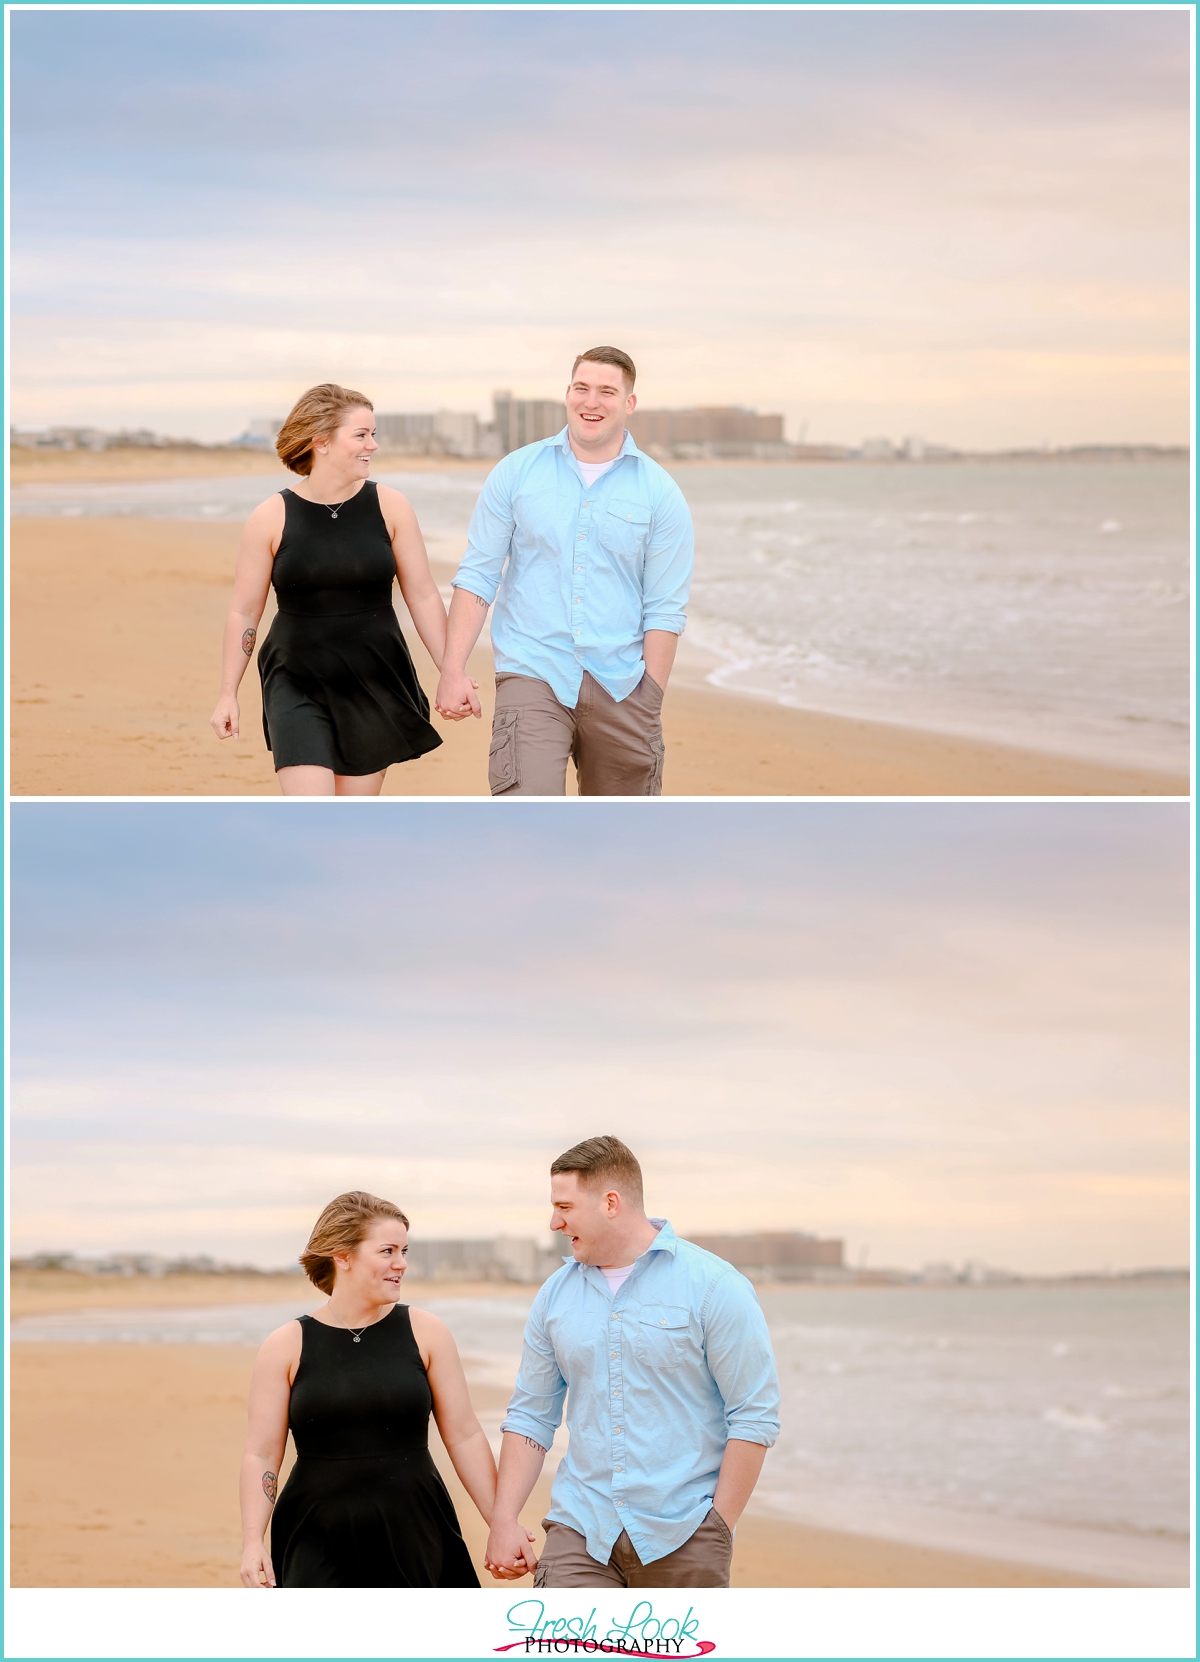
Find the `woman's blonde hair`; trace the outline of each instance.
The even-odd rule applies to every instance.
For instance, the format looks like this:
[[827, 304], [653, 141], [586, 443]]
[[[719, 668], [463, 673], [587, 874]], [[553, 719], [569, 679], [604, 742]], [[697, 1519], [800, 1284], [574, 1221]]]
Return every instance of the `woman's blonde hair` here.
[[277, 436], [276, 449], [281, 461], [290, 470], [304, 477], [311, 473], [313, 462], [313, 445], [316, 438], [329, 436], [337, 429], [345, 412], [357, 408], [374, 409], [371, 401], [359, 392], [333, 383], [325, 383], [307, 390], [292, 408]]
[[325, 1207], [312, 1230], [308, 1244], [299, 1261], [308, 1277], [318, 1289], [328, 1295], [332, 1293], [336, 1277], [333, 1254], [347, 1254], [366, 1239], [374, 1222], [382, 1217], [396, 1219], [408, 1228], [409, 1220], [397, 1205], [363, 1191], [351, 1191], [338, 1196]]

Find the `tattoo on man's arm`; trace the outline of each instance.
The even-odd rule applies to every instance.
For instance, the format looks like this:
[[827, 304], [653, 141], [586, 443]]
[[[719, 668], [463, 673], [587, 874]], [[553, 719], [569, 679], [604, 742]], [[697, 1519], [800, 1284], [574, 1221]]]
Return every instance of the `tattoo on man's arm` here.
[[488, 608], [489, 602], [481, 596], [475, 595], [474, 597], [477, 605], [481, 607], [485, 610]]
[[251, 657], [256, 639], [256, 629], [251, 627], [246, 629], [243, 633], [242, 638], [242, 650], [247, 657]]
[[275, 1503], [278, 1491], [276, 1474], [270, 1471], [265, 1471], [262, 1477], [262, 1486], [265, 1494], [271, 1504]]
[[523, 1436], [522, 1439], [526, 1445], [535, 1451], [542, 1454], [546, 1454], [546, 1449], [532, 1438], [528, 1436]]

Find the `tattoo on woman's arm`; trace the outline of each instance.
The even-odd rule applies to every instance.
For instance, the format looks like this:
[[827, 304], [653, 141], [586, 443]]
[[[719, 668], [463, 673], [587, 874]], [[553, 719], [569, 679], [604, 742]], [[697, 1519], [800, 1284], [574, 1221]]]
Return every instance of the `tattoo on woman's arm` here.
[[474, 597], [477, 605], [481, 607], [486, 611], [489, 604], [483, 597], [476, 595]]
[[262, 1474], [262, 1486], [265, 1494], [271, 1504], [275, 1503], [277, 1496], [277, 1475], [269, 1470]]
[[256, 629], [252, 627], [247, 629], [243, 632], [242, 639], [242, 650], [247, 657], [251, 657], [256, 639]]
[[523, 1436], [522, 1439], [525, 1444], [537, 1452], [542, 1454], [546, 1454], [546, 1449], [529, 1436]]

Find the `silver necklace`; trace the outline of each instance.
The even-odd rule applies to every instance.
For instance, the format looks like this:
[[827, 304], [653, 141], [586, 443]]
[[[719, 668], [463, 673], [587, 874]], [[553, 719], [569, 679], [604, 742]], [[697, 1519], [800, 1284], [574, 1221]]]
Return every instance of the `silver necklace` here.
[[346, 1331], [350, 1332], [354, 1343], [360, 1343], [363, 1334], [372, 1323], [368, 1323], [361, 1329], [356, 1332], [354, 1330], [347, 1328]]
[[331, 513], [332, 519], [337, 520], [339, 509], [352, 498], [347, 498], [335, 505], [324, 503], [316, 504], [327, 508]]

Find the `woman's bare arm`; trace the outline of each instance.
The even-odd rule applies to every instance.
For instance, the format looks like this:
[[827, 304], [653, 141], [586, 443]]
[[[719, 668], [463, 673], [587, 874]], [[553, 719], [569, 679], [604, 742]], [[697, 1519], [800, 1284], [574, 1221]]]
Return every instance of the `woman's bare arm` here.
[[484, 1520], [490, 1524], [495, 1497], [496, 1469], [491, 1447], [473, 1409], [461, 1363], [453, 1337], [440, 1319], [425, 1311], [410, 1309], [413, 1331], [426, 1368], [433, 1397], [433, 1411], [441, 1438], [459, 1477]]
[[427, 552], [414, 510], [403, 495], [390, 487], [379, 485], [378, 490], [381, 510], [391, 539], [401, 593], [419, 636], [440, 672], [446, 641], [446, 609], [430, 570]]
[[282, 497], [277, 493], [255, 509], [244, 527], [238, 551], [232, 598], [223, 636], [221, 692], [210, 722], [219, 738], [239, 738], [240, 714], [236, 693], [255, 646], [258, 628], [270, 586], [273, 560], [283, 534], [285, 513]]
[[242, 1459], [240, 1487], [243, 1545], [240, 1575], [243, 1586], [255, 1588], [276, 1586], [272, 1563], [264, 1542], [277, 1494], [279, 1472], [286, 1445], [290, 1391], [300, 1359], [302, 1335], [299, 1323], [292, 1321], [271, 1334], [261, 1347], [255, 1362], [250, 1385], [247, 1437]]

